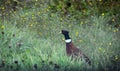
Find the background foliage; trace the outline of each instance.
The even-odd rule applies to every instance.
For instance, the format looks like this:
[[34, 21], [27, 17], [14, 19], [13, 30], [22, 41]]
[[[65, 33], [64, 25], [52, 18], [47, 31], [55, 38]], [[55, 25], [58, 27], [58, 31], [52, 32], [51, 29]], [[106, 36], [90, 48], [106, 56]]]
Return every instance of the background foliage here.
[[[120, 39], [120, 30], [120, 13], [119, 15], [120, 1], [118, 0], [65, 0], [23, 0], [0, 0], [0, 54], [0, 71], [6, 71], [4, 70], [11, 71], [15, 70], [18, 71], [25, 71], [30, 70], [45, 71], [74, 71], [72, 70], [81, 71], [79, 70], [86, 71], [119, 71], [120, 69]], [[91, 66], [87, 65], [84, 61], [71, 61], [71, 58], [66, 56], [65, 49], [65, 45], [64, 38], [60, 32], [63, 28], [70, 31], [70, 35], [75, 45], [80, 46], [77, 48], [79, 48], [90, 58], [92, 62]]]

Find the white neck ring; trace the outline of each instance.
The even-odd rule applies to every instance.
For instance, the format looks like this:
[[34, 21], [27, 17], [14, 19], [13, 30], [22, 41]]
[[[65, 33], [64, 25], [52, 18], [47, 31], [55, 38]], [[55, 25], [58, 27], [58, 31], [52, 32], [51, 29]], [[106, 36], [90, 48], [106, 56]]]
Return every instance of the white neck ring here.
[[66, 43], [69, 43], [73, 40], [70, 39], [65, 40]]

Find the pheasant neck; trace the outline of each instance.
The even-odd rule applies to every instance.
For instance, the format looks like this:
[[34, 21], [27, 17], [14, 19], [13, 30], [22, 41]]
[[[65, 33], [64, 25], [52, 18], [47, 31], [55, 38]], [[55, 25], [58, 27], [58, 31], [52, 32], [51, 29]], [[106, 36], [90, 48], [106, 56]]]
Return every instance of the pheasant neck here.
[[68, 43], [72, 42], [72, 40], [70, 39], [66, 39], [65, 42]]
[[65, 40], [71, 39], [70, 38], [69, 34], [64, 34]]
[[69, 35], [70, 34], [66, 34], [64, 35], [65, 37], [65, 41], [66, 43], [70, 43], [72, 41]]

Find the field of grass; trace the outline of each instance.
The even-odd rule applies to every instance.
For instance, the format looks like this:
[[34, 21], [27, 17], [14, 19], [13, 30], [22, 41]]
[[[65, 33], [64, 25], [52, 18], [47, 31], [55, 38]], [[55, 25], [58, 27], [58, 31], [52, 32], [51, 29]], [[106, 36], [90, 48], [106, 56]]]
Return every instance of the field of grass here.
[[[120, 39], [119, 41], [120, 37], [119, 38], [120, 33], [119, 29], [108, 25], [108, 23], [111, 19], [111, 17], [104, 15], [98, 16], [94, 15], [86, 18], [87, 19], [76, 20], [70, 16], [69, 16], [65, 18], [60, 16], [59, 13], [52, 13], [46, 5], [45, 5], [41, 7], [43, 8], [34, 8], [26, 10], [20, 9], [22, 10], [16, 11], [8, 17], [3, 19], [2, 17], [0, 20], [0, 71], [120, 71]], [[91, 66], [87, 64], [83, 61], [77, 61], [71, 60], [71, 58], [66, 56], [66, 51], [64, 37], [60, 32], [63, 28], [70, 31], [70, 35], [75, 45], [80, 49], [90, 58], [92, 62]], [[90, 24], [92, 25], [87, 25]]]

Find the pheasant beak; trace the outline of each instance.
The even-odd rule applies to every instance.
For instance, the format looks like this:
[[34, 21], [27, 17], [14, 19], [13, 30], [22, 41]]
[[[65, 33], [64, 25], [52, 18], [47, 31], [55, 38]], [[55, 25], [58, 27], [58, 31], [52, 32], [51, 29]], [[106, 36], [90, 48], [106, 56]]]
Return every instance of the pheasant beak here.
[[59, 31], [59, 35], [60, 34], [63, 32]]

